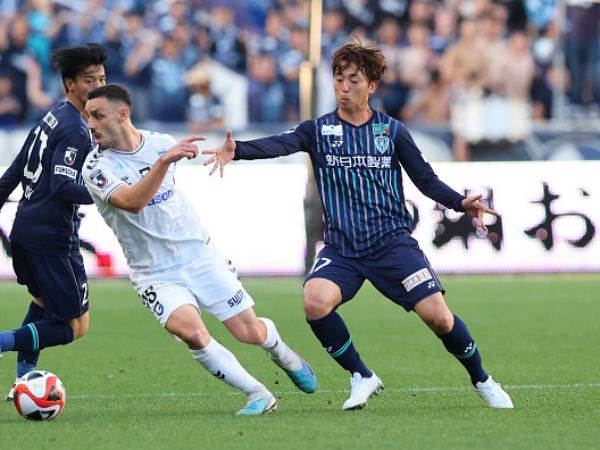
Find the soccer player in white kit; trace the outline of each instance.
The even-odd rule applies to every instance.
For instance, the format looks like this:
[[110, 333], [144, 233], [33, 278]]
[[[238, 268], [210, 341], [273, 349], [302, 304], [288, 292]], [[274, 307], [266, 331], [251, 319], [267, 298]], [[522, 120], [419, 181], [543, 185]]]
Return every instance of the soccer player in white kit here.
[[220, 255], [190, 204], [176, 188], [174, 180], [175, 164], [180, 159], [197, 157], [198, 149], [192, 142], [205, 139], [195, 135], [177, 143], [170, 135], [137, 130], [130, 121], [131, 97], [122, 86], [112, 84], [90, 91], [86, 105], [89, 127], [99, 147], [90, 153], [84, 164], [83, 173], [84, 182], [104, 219], [116, 235], [127, 259], [131, 279], [144, 304], [166, 330], [186, 343], [194, 359], [212, 374], [248, 396], [247, 402], [237, 415], [255, 415], [276, 410], [276, 400], [272, 393], [244, 369], [232, 353], [211, 337], [200, 316], [200, 308], [217, 317], [239, 341], [261, 346], [276, 364], [284, 370], [299, 389], [310, 394], [317, 389], [317, 378], [310, 366], [282, 340], [273, 322], [267, 318], [258, 318], [253, 311], [253, 300], [243, 287], [232, 267]]

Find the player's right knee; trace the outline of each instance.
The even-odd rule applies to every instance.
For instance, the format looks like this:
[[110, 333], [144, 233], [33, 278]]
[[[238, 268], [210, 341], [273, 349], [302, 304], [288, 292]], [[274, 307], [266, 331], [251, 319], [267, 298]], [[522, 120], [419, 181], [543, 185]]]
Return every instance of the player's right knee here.
[[209, 334], [204, 332], [200, 330], [183, 330], [176, 335], [187, 344], [190, 349], [196, 350], [204, 348], [209, 344], [211, 339]]

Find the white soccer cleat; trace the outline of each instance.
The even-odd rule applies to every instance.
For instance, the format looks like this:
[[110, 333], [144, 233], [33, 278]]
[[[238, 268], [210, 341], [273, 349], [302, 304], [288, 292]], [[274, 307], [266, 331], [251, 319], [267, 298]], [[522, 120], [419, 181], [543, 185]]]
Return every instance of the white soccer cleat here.
[[7, 401], [12, 401], [14, 400], [15, 392], [15, 387], [18, 382], [19, 382], [20, 378], [15, 378], [15, 382], [12, 386], [7, 395], [6, 398]]
[[371, 377], [367, 378], [362, 377], [357, 371], [351, 377], [350, 381], [351, 385], [351, 391], [350, 396], [347, 401], [343, 404], [342, 409], [345, 410], [361, 409], [366, 407], [368, 399], [384, 389], [384, 385], [380, 379], [374, 372]]
[[6, 397], [7, 402], [8, 401], [12, 401], [14, 400], [15, 390], [15, 386], [13, 383], [13, 385], [9, 391]]
[[267, 391], [260, 391], [260, 392], [249, 394], [246, 405], [235, 414], [239, 416], [259, 415], [274, 412], [277, 408], [277, 403], [275, 398], [271, 392]]
[[485, 382], [478, 382], [475, 387], [475, 389], [479, 395], [483, 398], [487, 405], [492, 408], [509, 409], [513, 409], [514, 406], [510, 397], [501, 387], [500, 384], [496, 383], [490, 375]]

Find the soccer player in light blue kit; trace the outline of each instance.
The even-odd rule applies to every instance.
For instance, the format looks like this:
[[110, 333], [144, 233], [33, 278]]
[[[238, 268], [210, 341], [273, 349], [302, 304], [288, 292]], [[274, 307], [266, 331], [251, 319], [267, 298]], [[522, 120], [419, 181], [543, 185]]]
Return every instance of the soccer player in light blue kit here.
[[367, 278], [384, 295], [408, 311], [414, 311], [467, 370], [474, 388], [489, 406], [495, 408], [514, 408], [510, 397], [483, 368], [481, 358], [475, 342], [463, 321], [451, 312], [444, 299], [444, 289], [418, 244], [412, 237], [412, 218], [406, 207], [403, 193], [401, 166], [423, 194], [447, 207], [474, 217], [478, 229], [484, 229], [483, 213], [496, 214], [480, 202], [481, 196], [464, 197], [440, 181], [417, 147], [403, 124], [381, 112], [373, 110], [368, 105], [369, 96], [375, 91], [386, 69], [384, 57], [379, 48], [350, 43], [339, 49], [331, 58], [338, 109], [317, 119], [304, 122], [291, 131], [278, 135], [246, 142], [234, 141], [229, 131], [223, 146], [201, 152], [212, 156], [205, 161], [205, 165], [213, 164], [210, 174], [219, 169], [222, 177], [224, 166], [233, 159], [252, 159], [273, 158], [304, 150], [310, 155], [324, 211], [325, 222], [324, 247], [318, 255], [304, 285], [304, 308], [310, 327], [322, 345], [341, 367], [351, 374], [351, 395], [343, 405], [344, 410], [358, 409], [366, 406], [368, 399], [383, 388], [383, 382], [360, 358], [346, 325], [336, 310], [343, 303], [352, 299]]

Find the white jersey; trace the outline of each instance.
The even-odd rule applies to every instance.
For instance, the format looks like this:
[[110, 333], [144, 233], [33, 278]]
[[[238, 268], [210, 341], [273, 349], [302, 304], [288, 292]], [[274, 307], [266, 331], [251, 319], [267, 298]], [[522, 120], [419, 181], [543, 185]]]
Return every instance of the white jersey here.
[[208, 240], [208, 234], [201, 225], [199, 218], [190, 203], [176, 188], [174, 179], [175, 163], [171, 165], [155, 197], [137, 214], [114, 207], [108, 203], [109, 197], [116, 189], [125, 184], [132, 185], [140, 181], [162, 154], [176, 143], [175, 139], [170, 135], [140, 130], [142, 135], [141, 147], [132, 152], [122, 152], [111, 149], [101, 150], [96, 149], [89, 154], [83, 166], [83, 177], [85, 184], [105, 221], [112, 229], [121, 245], [132, 273], [131, 278], [175, 270], [199, 258]]

